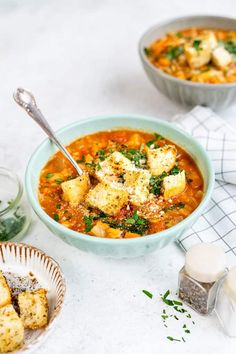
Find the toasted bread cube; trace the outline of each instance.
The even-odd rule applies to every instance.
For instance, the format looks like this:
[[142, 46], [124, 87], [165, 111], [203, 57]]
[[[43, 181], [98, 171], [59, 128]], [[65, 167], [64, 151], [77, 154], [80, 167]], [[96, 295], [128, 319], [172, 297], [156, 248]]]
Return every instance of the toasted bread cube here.
[[122, 153], [118, 152], [114, 152], [102, 162], [100, 162], [100, 166], [101, 168], [97, 171], [96, 171], [95, 175], [101, 183], [102, 182], [106, 183], [115, 182], [119, 182], [119, 180], [120, 176], [124, 174], [127, 169], [130, 169], [134, 167], [133, 163], [122, 154]]
[[18, 349], [23, 345], [24, 339], [24, 328], [21, 320], [15, 310], [13, 306], [10, 304], [0, 308], [0, 353], [9, 352], [14, 351]]
[[145, 143], [145, 142], [144, 138], [139, 134], [135, 133], [131, 135], [127, 143], [128, 146], [134, 148], [140, 148], [141, 145]]
[[200, 43], [198, 48], [194, 48], [193, 44], [189, 44], [185, 45], [185, 49], [184, 49], [187, 60], [190, 67], [194, 69], [200, 68], [205, 65], [210, 61], [211, 57], [211, 53], [212, 49], [211, 48], [211, 44], [204, 40], [200, 39], [199, 40]]
[[92, 228], [90, 232], [93, 236], [102, 237], [106, 237], [106, 231], [109, 227], [109, 225], [100, 221], [97, 221], [96, 225]]
[[175, 196], [183, 192], [186, 186], [186, 182], [185, 171], [183, 171], [175, 175], [170, 175], [164, 178], [163, 181], [164, 198], [167, 199], [171, 197]]
[[223, 69], [229, 65], [232, 61], [232, 56], [225, 48], [221, 47], [217, 47], [212, 53], [212, 60], [213, 62], [218, 68]]
[[124, 186], [130, 196], [130, 200], [132, 204], [139, 206], [147, 200], [149, 193], [148, 187], [151, 176], [150, 172], [147, 170], [138, 169], [134, 170], [131, 170], [126, 172], [125, 177], [125, 181]]
[[88, 191], [90, 187], [90, 182], [89, 177], [87, 173], [83, 173], [82, 175], [74, 179], [61, 183], [61, 187], [63, 191], [63, 199], [73, 205], [77, 205], [78, 204], [83, 200], [85, 195]]
[[11, 303], [11, 292], [9, 287], [1, 271], [0, 273], [0, 307], [4, 306]]
[[148, 149], [147, 151], [148, 163], [150, 170], [152, 174], [158, 176], [162, 174], [164, 172], [168, 172], [174, 167], [176, 160], [177, 150], [175, 146], [171, 145], [166, 145], [157, 149]]
[[142, 236], [139, 234], [130, 232], [126, 232], [124, 236], [124, 238], [136, 238]]
[[205, 34], [203, 34], [202, 38], [209, 44], [211, 49], [213, 50], [214, 49], [218, 46], [218, 44], [215, 34], [211, 31], [206, 31]]
[[199, 82], [209, 82], [211, 83], [218, 82], [216, 83], [223, 82], [224, 78], [223, 72], [219, 70], [211, 69], [209, 70], [204, 72], [198, 73], [192, 77], [192, 81]]
[[120, 210], [128, 201], [128, 193], [122, 187], [118, 187], [118, 185], [113, 184], [112, 186], [104, 183], [99, 183], [92, 189], [88, 193], [86, 199], [87, 203], [91, 206], [99, 209], [105, 213], [109, 215], [116, 215]]
[[107, 238], [111, 238], [115, 239], [117, 238], [121, 238], [123, 232], [122, 230], [109, 227], [106, 231], [106, 236]]
[[32, 329], [36, 329], [44, 327], [48, 324], [48, 302], [46, 294], [46, 290], [42, 288], [31, 292], [23, 292], [18, 295], [18, 301], [20, 312], [20, 317], [23, 323], [24, 328]]

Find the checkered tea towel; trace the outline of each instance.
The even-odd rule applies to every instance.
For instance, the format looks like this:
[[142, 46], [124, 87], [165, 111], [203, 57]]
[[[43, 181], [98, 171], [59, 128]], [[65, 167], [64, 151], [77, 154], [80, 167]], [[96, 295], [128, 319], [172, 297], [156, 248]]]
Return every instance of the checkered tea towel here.
[[208, 108], [197, 107], [185, 115], [180, 115], [173, 117], [174, 122], [197, 139], [208, 152], [213, 162], [215, 170], [215, 186], [211, 200], [207, 208], [194, 225], [178, 241], [184, 250], [186, 250], [193, 245], [200, 242], [210, 242], [220, 246], [224, 249], [227, 254], [229, 265], [236, 265], [236, 131]]

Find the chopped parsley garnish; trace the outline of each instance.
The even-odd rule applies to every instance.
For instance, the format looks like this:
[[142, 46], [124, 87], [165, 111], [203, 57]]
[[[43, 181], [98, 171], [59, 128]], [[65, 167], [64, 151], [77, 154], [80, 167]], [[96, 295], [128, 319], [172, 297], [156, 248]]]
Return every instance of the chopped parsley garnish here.
[[152, 299], [153, 298], [153, 294], [146, 290], [142, 290], [143, 293], [147, 296]]
[[59, 220], [59, 215], [56, 213], [53, 214], [53, 219], [58, 222]]
[[197, 40], [197, 39], [193, 41], [193, 48], [197, 49], [195, 50], [198, 51], [202, 50], [202, 48], [200, 46], [202, 42], [201, 40]]
[[176, 165], [171, 169], [170, 173], [171, 175], [175, 175], [180, 173], [181, 172], [183, 171]]
[[154, 133], [154, 134], [156, 138], [156, 140], [163, 140], [164, 138], [164, 137], [157, 133]]
[[149, 223], [146, 219], [139, 217], [139, 216], [136, 210], [131, 218], [126, 219], [123, 225], [123, 228], [130, 232], [135, 233], [142, 235], [148, 230]]
[[174, 47], [170, 48], [166, 55], [168, 59], [172, 61], [172, 60], [176, 58], [182, 54], [183, 54], [183, 46], [176, 46], [178, 47]]
[[225, 43], [224, 44], [224, 48], [230, 53], [235, 56], [236, 56], [236, 41], [230, 40]]
[[100, 150], [95, 154], [99, 157], [100, 161], [103, 161], [107, 158], [105, 150]]
[[77, 163], [81, 163], [85, 162], [85, 157], [83, 154], [82, 157], [83, 158], [76, 160]]
[[90, 216], [85, 216], [87, 215], [84, 216], [85, 230], [86, 232], [90, 232], [93, 226], [93, 218], [90, 214]]
[[66, 179], [69, 180], [67, 181], [75, 179], [77, 177], [75, 176], [70, 176]]
[[54, 173], [47, 173], [46, 178], [48, 179], [54, 176]]
[[110, 218], [105, 215], [101, 217], [96, 217], [96, 219], [101, 218], [102, 218], [103, 222], [107, 223], [110, 227], [114, 228], [118, 228], [122, 230], [127, 231], [141, 235], [145, 234], [148, 229], [149, 225], [149, 221], [145, 219], [140, 217], [139, 216], [136, 210], [133, 215], [130, 216], [126, 219], [122, 221], [118, 221]]
[[144, 47], [144, 49], [143, 49], [145, 54], [148, 56], [152, 53], [151, 52], [150, 48]]
[[60, 178], [53, 180], [58, 184], [62, 184], [60, 183], [64, 182], [64, 180]]
[[176, 37], [181, 38], [183, 37], [183, 34], [181, 32], [177, 32], [176, 35]]
[[125, 149], [118, 151], [121, 153], [127, 158], [132, 161], [135, 165], [137, 167], [145, 167], [147, 162], [147, 156], [145, 152], [143, 150], [142, 145], [141, 148], [139, 150], [131, 148], [125, 148]]
[[59, 209], [61, 209], [61, 204], [59, 202], [57, 205], [56, 203], [56, 208]]
[[159, 176], [152, 176], [149, 181], [149, 189], [150, 193], [154, 194], [155, 195], [159, 195], [161, 192], [161, 187], [163, 180], [168, 174], [165, 172], [164, 172]]
[[185, 204], [183, 202], [179, 202], [179, 203], [174, 204], [170, 206], [163, 208], [162, 211], [167, 212], [172, 210], [176, 210], [181, 209], [185, 207]]
[[93, 170], [99, 171], [100, 169], [101, 171], [101, 165], [98, 163], [93, 162], [89, 163], [86, 163], [86, 167], [87, 166]]
[[156, 133], [154, 133], [155, 137], [155, 139], [149, 141], [145, 144], [150, 148], [155, 148], [155, 149], [160, 147], [157, 143], [156, 145], [156, 141], [164, 139], [163, 138], [160, 134]]

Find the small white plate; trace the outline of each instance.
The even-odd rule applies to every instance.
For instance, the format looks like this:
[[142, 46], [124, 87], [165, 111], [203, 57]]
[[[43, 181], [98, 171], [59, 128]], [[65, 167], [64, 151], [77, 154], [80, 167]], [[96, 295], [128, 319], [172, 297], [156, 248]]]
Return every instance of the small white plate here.
[[47, 327], [37, 330], [25, 330], [25, 343], [23, 347], [15, 353], [28, 353], [33, 351], [47, 336], [54, 325], [61, 311], [63, 304], [66, 289], [63, 275], [59, 266], [53, 259], [40, 250], [32, 246], [20, 243], [6, 242], [2, 242], [0, 245], [0, 270], [3, 272], [9, 272], [18, 276], [24, 277], [30, 274], [36, 278], [40, 286], [41, 287], [47, 289], [47, 296], [49, 304], [49, 322]]

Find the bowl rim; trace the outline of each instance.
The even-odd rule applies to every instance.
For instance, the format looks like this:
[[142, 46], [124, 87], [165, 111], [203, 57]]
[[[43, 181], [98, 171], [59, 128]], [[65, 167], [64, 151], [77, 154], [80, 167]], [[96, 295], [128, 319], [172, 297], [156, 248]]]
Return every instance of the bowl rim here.
[[205, 90], [206, 89], [214, 89], [221, 90], [227, 88], [236, 88], [236, 82], [228, 83], [210, 84], [212, 83], [201, 83], [180, 79], [166, 73], [160, 69], [154, 66], [148, 59], [144, 52], [144, 47], [143, 42], [148, 35], [155, 30], [156, 30], [163, 26], [172, 24], [178, 21], [184, 20], [199, 19], [209, 18], [217, 20], [228, 20], [235, 21], [235, 28], [236, 26], [236, 18], [228, 16], [224, 16], [201, 14], [195, 15], [188, 15], [176, 17], [173, 17], [153, 25], [146, 30], [143, 34], [139, 40], [138, 45], [138, 49], [139, 55], [142, 61], [157, 74], [164, 79], [171, 81], [175, 83], [184, 85]]
[[20, 249], [24, 249], [33, 250], [48, 261], [52, 263], [56, 268], [59, 272], [62, 292], [61, 300], [57, 308], [57, 312], [52, 320], [36, 338], [31, 342], [26, 345], [24, 343], [23, 347], [16, 351], [16, 353], [27, 352], [31, 352], [31, 350], [36, 349], [39, 344], [42, 343], [42, 340], [46, 339], [49, 334], [55, 325], [62, 313], [63, 306], [65, 301], [66, 289], [66, 284], [65, 277], [60, 266], [58, 262], [54, 260], [51, 256], [49, 256], [41, 249], [31, 245], [20, 242], [2, 241], [4, 242], [0, 242], [0, 251], [4, 246], [5, 248], [9, 247], [11, 252], [12, 252], [11, 248]]
[[152, 234], [132, 239], [114, 239], [95, 237], [72, 230], [55, 221], [44, 211], [34, 193], [31, 182], [31, 172], [34, 168], [34, 163], [39, 152], [44, 149], [49, 140], [47, 137], [33, 152], [27, 166], [25, 174], [25, 181], [26, 193], [32, 207], [36, 213], [46, 224], [51, 226], [62, 234], [64, 233], [66, 237], [71, 237], [78, 240], [80, 239], [90, 243], [111, 244], [128, 245], [136, 242], [141, 243], [149, 240], [153, 242], [156, 238], [160, 238], [171, 232], [177, 234], [184, 228], [193, 222], [196, 217], [200, 216], [209, 201], [213, 191], [215, 180], [215, 174], [212, 162], [207, 153], [200, 143], [188, 133], [177, 126], [170, 123], [160, 118], [136, 114], [107, 114], [102, 116], [95, 116], [75, 121], [57, 130], [55, 135], [61, 134], [79, 125], [86, 123], [91, 123], [100, 120], [107, 120], [123, 118], [130, 119], [139, 119], [142, 121], [149, 121], [163, 126], [166, 128], [170, 128], [185, 136], [192, 141], [204, 157], [208, 167], [209, 172], [208, 179], [208, 186], [201, 202], [195, 210], [190, 215], [180, 222], [168, 229]]

